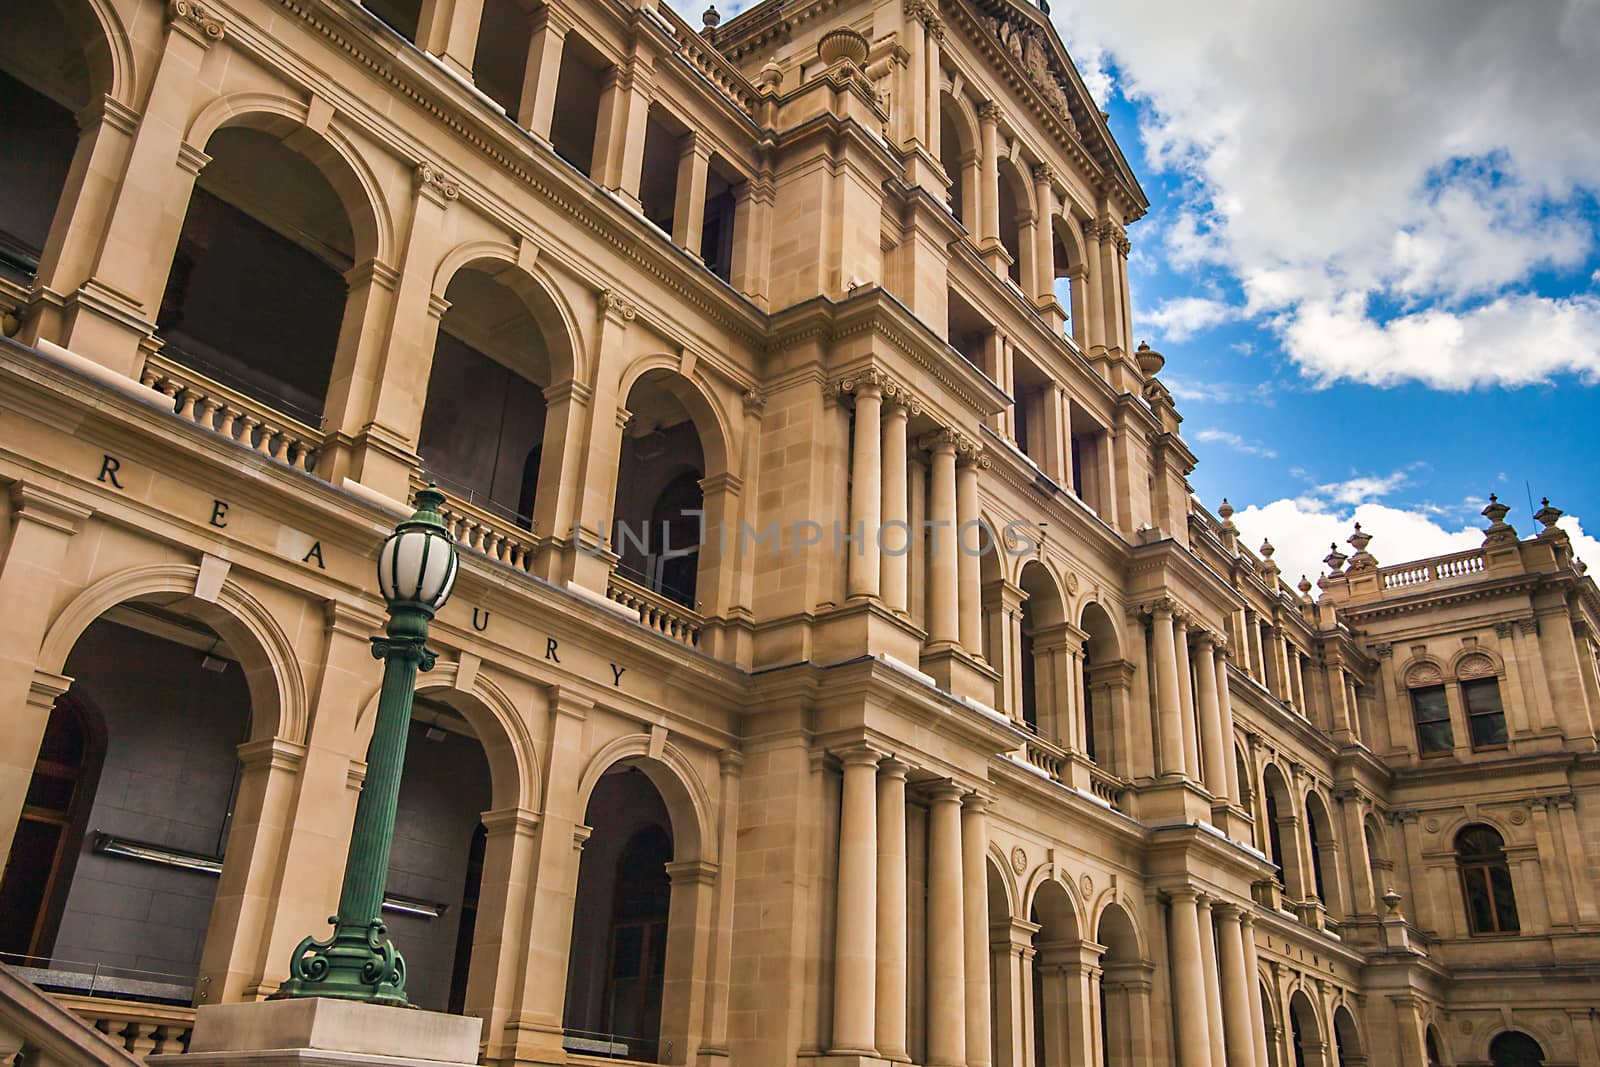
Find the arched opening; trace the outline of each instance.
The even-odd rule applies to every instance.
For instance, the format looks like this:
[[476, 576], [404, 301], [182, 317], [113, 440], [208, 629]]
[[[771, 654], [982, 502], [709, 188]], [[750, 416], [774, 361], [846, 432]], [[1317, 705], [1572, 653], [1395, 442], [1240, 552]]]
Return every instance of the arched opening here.
[[953, 217], [970, 231], [976, 227], [978, 212], [978, 131], [971, 111], [947, 91], [942, 91], [939, 98], [940, 116], [940, 163], [950, 181], [947, 205]]
[[1070, 740], [1070, 730], [1064, 718], [1068, 711], [1067, 701], [1071, 699], [1071, 651], [1068, 642], [1063, 599], [1054, 579], [1042, 563], [1030, 560], [1021, 570], [1019, 581], [1026, 596], [1020, 608], [1020, 654], [1022, 717], [1031, 729], [1055, 742]]
[[1266, 1042], [1268, 1067], [1282, 1067], [1281, 1044], [1283, 1033], [1274, 999], [1269, 988], [1265, 982], [1258, 982], [1258, 991]]
[[1297, 990], [1291, 997], [1289, 1014], [1291, 1047], [1294, 1059], [1294, 1067], [1328, 1067], [1326, 1059], [1326, 1048], [1319, 1020], [1313, 1003], [1303, 990]]
[[0, 154], [0, 186], [6, 193], [0, 200], [0, 275], [24, 288], [38, 269], [78, 145], [79, 135], [76, 116], [94, 100], [95, 88], [86, 53], [73, 32], [75, 21], [55, 2], [15, 5], [7, 12], [5, 33], [0, 36], [0, 129], [5, 130], [5, 151]]
[[557, 488], [543, 470], [544, 442], [548, 421], [544, 391], [569, 369], [557, 358], [530, 303], [544, 298], [531, 277], [499, 261], [481, 261], [455, 272], [444, 294], [450, 305], [440, 321], [417, 446], [426, 474], [453, 495], [527, 529], [533, 529], [541, 477], [552, 494]]
[[989, 925], [991, 1021], [991, 1059], [994, 1064], [1010, 1064], [1015, 1062], [1024, 1052], [1022, 1031], [1023, 1005], [1018, 1002], [1023, 986], [1020, 970], [1021, 954], [1004, 874], [992, 856], [986, 862], [986, 900]]
[[67, 658], [63, 672], [75, 680], [53, 709], [1, 887], [7, 959], [25, 964], [27, 978], [53, 991], [190, 1003], [217, 894], [241, 772], [237, 751], [252, 729], [250, 685], [233, 649], [216, 630], [161, 601], [136, 601], [114, 607], [84, 629]]
[[1239, 803], [1251, 825], [1252, 842], [1259, 850], [1262, 842], [1262, 830], [1256, 807], [1254, 782], [1250, 772], [1249, 763], [1242, 748], [1236, 744], [1234, 748], [1235, 760], [1235, 770], [1239, 792]]
[[1012, 363], [1011, 393], [1013, 397], [1012, 436], [1019, 449], [1042, 471], [1059, 476], [1060, 438], [1062, 415], [1054, 382], [1023, 351], [1014, 348], [1011, 353]]
[[1306, 835], [1310, 850], [1310, 872], [1317, 899], [1331, 910], [1339, 910], [1336, 880], [1338, 876], [1338, 846], [1334, 845], [1333, 820], [1328, 814], [1328, 808], [1318, 793], [1313, 790], [1306, 795]]
[[518, 0], [483, 0], [472, 66], [473, 83], [512, 117], [518, 116], [523, 94], [526, 63], [529, 55], [532, 32], [529, 13]]
[[1333, 1027], [1337, 1056], [1337, 1067], [1363, 1067], [1368, 1061], [1355, 1024], [1355, 1019], [1349, 1008], [1343, 1004], [1335, 1009], [1333, 1017]]
[[1140, 953], [1136, 931], [1128, 914], [1120, 905], [1110, 905], [1101, 916], [1095, 940], [1105, 948], [1101, 958], [1100, 1037], [1105, 1067], [1129, 1067], [1148, 1062], [1148, 1052], [1143, 1041], [1147, 1011], [1147, 968]]
[[693, 610], [701, 600], [702, 529], [708, 520], [703, 484], [708, 472], [705, 439], [693, 413], [705, 404], [691, 384], [672, 372], [657, 369], [640, 376], [628, 394], [626, 407], [631, 416], [623, 434], [617, 483], [612, 544], [620, 556], [616, 571], [620, 577]]
[[1445, 1062], [1441, 1055], [1441, 1045], [1436, 1028], [1430, 1024], [1425, 1030], [1425, 1045], [1426, 1067], [1444, 1067]]
[[1046, 881], [1037, 890], [1031, 912], [1031, 921], [1040, 927], [1034, 938], [1032, 1013], [1034, 1044], [1034, 1067], [1050, 1067], [1071, 1061], [1071, 1047], [1082, 1042], [1082, 1035], [1074, 1036], [1076, 1029], [1089, 1023], [1087, 1012], [1075, 1012], [1073, 1008], [1086, 1009], [1076, 988], [1082, 963], [1081, 938], [1075, 905], [1066, 889], [1056, 881]]
[[1103, 605], [1091, 601], [1082, 608], [1080, 626], [1086, 636], [1082, 646], [1084, 690], [1085, 750], [1089, 758], [1111, 773], [1121, 775], [1127, 774], [1127, 763], [1115, 708], [1125, 682], [1121, 650], [1115, 625]]
[[1275, 765], [1268, 763], [1262, 773], [1263, 791], [1265, 795], [1266, 839], [1270, 847], [1268, 856], [1278, 868], [1278, 883], [1294, 902], [1306, 899], [1308, 891], [1301, 881], [1300, 859], [1298, 850], [1299, 810], [1282, 772]]
[[1024, 230], [1032, 226], [1033, 213], [1026, 181], [1011, 160], [1001, 160], [997, 192], [999, 239], [1009, 258], [1007, 273], [1013, 283], [1022, 286], [1026, 268], [1031, 264], [1031, 251], [1024, 240]]
[[1465, 827], [1455, 836], [1455, 849], [1470, 933], [1474, 936], [1515, 933], [1521, 931], [1508, 861], [1505, 854], [1503, 837], [1494, 828], [1485, 824], [1472, 824]]
[[568, 32], [565, 36], [557, 84], [550, 144], [559, 156], [586, 175], [595, 176], [595, 154], [600, 102], [606, 78], [614, 72], [612, 64], [592, 45], [576, 32]]
[[1382, 898], [1391, 887], [1390, 876], [1392, 865], [1388, 860], [1382, 828], [1370, 813], [1363, 821], [1363, 830], [1367, 852], [1372, 886], [1372, 899], [1369, 904], [1375, 914]]
[[1489, 1049], [1492, 1067], [1540, 1067], [1544, 1062], [1544, 1052], [1541, 1045], [1528, 1034], [1518, 1031], [1507, 1031], [1498, 1035], [1491, 1041]]
[[572, 1052], [647, 1062], [670, 1062], [674, 1054], [662, 1034], [663, 1006], [668, 972], [668, 947], [672, 890], [669, 865], [675, 858], [673, 826], [664, 798], [649, 777], [638, 767], [621, 763], [600, 777], [591, 795], [584, 820], [590, 830], [580, 861], [568, 974], [565, 1019], [565, 1047]]
[[230, 126], [213, 133], [204, 150], [212, 157], [195, 183], [157, 317], [165, 355], [314, 428], [320, 425], [340, 337], [348, 292], [345, 276], [361, 254], [350, 217], [338, 192], [319, 167], [274, 135], [252, 127]]
[[487, 836], [480, 817], [492, 805], [490, 766], [477, 734], [467, 720], [442, 701], [420, 694], [415, 701], [396, 811], [396, 830], [392, 845], [383, 913], [390, 935], [408, 962], [408, 996], [413, 1004], [432, 1011], [464, 1011]]

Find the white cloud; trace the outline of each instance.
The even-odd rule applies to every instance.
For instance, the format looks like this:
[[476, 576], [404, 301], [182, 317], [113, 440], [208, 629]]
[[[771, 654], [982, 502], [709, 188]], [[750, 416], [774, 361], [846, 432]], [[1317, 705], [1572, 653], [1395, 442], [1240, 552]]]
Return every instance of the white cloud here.
[[1143, 324], [1152, 327], [1163, 339], [1182, 342], [1194, 334], [1239, 317], [1240, 309], [1220, 300], [1190, 296], [1167, 300], [1143, 316]]
[[[1330, 508], [1314, 501], [1282, 499], [1260, 506], [1253, 505], [1237, 511], [1233, 519], [1245, 544], [1254, 549], [1267, 539], [1275, 547], [1274, 560], [1291, 586], [1304, 574], [1314, 582], [1327, 569], [1322, 561], [1334, 542], [1348, 556], [1352, 550], [1346, 541], [1357, 521], [1373, 538], [1368, 550], [1387, 566], [1474, 549], [1482, 545], [1485, 520], [1459, 526], [1442, 524], [1421, 509], [1408, 509], [1367, 502], [1352, 509]], [[1600, 560], [1600, 541], [1585, 532], [1577, 516], [1564, 516], [1558, 524], [1570, 536], [1576, 556], [1592, 564]], [[1519, 533], [1527, 537], [1537, 525], [1524, 517]]]
[[1600, 299], [1579, 296], [1559, 300], [1532, 296], [1505, 297], [1462, 314], [1433, 308], [1378, 323], [1367, 314], [1365, 298], [1353, 293], [1336, 302], [1313, 301], [1303, 305], [1283, 333], [1284, 348], [1292, 360], [1321, 385], [1344, 379], [1382, 386], [1413, 380], [1444, 390], [1459, 390], [1488, 385], [1524, 385], [1548, 381], [1558, 373], [1576, 373], [1586, 384], [1600, 379]]
[[1385, 476], [1369, 475], [1354, 476], [1346, 480], [1320, 484], [1307, 499], [1345, 505], [1358, 505], [1370, 502], [1391, 494], [1410, 482], [1406, 471], [1397, 471]]
[[[1583, 194], [1600, 188], [1600, 126], [1590, 118], [1600, 91], [1600, 4], [1578, 0], [1509, 5], [1488, 0], [1353, 0], [1337, 5], [1223, 0], [1207, 5], [1127, 0], [1119, 4], [1056, 4], [1056, 20], [1075, 55], [1108, 53], [1122, 94], [1145, 104], [1142, 130], [1149, 164], [1181, 174], [1189, 199], [1164, 236], [1174, 266], [1222, 266], [1242, 285], [1250, 314], [1269, 314], [1301, 368], [1322, 382], [1346, 378], [1383, 385], [1412, 379], [1451, 389], [1476, 384], [1518, 385], [1600, 365], [1600, 310], [1592, 303], [1512, 296], [1535, 271], [1576, 268], [1597, 246], [1596, 223], [1582, 213]], [[1561, 354], [1545, 339], [1552, 331], [1576, 347]], [[1500, 344], [1514, 326], [1524, 339], [1509, 353]], [[1338, 341], [1360, 341], [1361, 358], [1353, 357]]]
[[1265, 446], [1248, 441], [1237, 433], [1213, 428], [1202, 428], [1193, 435], [1193, 439], [1199, 442], [1220, 444], [1240, 453], [1272, 459], [1277, 458], [1277, 452]]

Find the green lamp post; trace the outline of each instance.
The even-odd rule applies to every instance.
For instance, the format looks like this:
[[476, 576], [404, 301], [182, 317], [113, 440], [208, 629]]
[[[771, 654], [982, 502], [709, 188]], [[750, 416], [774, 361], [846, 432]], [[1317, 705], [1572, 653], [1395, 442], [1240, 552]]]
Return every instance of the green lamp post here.
[[430, 621], [449, 596], [459, 567], [454, 542], [439, 513], [444, 495], [430, 486], [417, 493], [418, 512], [398, 525], [379, 551], [378, 579], [388, 610], [387, 636], [372, 638], [373, 656], [385, 660], [384, 677], [367, 760], [367, 773], [358, 799], [348, 857], [333, 934], [327, 941], [307, 937], [296, 947], [290, 965], [291, 976], [279, 989], [277, 997], [327, 997], [406, 1006], [404, 959], [388, 939], [381, 912], [417, 672], [431, 669], [436, 655], [425, 647]]

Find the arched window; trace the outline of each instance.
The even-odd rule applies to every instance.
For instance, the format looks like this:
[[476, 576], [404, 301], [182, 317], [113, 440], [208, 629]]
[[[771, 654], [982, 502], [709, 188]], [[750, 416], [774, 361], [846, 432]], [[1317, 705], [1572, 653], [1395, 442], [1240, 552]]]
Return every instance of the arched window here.
[[1463, 828], [1456, 836], [1456, 850], [1470, 933], [1474, 935], [1516, 933], [1520, 930], [1510, 873], [1501, 836], [1496, 830], [1482, 823]]
[[1412, 668], [1406, 675], [1406, 683], [1409, 689], [1419, 753], [1423, 757], [1448, 755], [1453, 750], [1454, 742], [1447, 694], [1439, 667], [1424, 662]]
[[1426, 1029], [1425, 1038], [1426, 1067], [1443, 1067], [1443, 1061], [1440, 1054], [1436, 1030], [1431, 1025]]
[[1505, 748], [1508, 740], [1504, 712], [1493, 662], [1480, 652], [1464, 658], [1457, 667], [1462, 699], [1467, 716], [1471, 746], [1475, 751]]
[[1507, 1031], [1497, 1036], [1490, 1044], [1490, 1057], [1493, 1067], [1538, 1067], [1544, 1063], [1544, 1052], [1538, 1042], [1528, 1035], [1518, 1031]]

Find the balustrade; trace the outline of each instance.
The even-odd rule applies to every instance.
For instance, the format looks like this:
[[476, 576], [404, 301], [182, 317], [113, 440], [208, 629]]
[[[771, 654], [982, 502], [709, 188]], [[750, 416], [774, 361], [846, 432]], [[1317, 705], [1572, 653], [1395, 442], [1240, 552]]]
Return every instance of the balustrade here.
[[1389, 590], [1465, 576], [1482, 572], [1485, 566], [1483, 554], [1479, 548], [1470, 551], [1379, 569], [1383, 589]]
[[323, 436], [319, 430], [273, 409], [269, 405], [212, 380], [197, 371], [156, 354], [148, 356], [141, 378], [143, 384], [173, 399], [175, 413], [181, 418], [216, 432], [263, 455], [308, 472], [313, 471], [323, 447]]
[[196, 1012], [193, 1007], [158, 1004], [74, 995], [55, 995], [56, 1001], [134, 1056], [142, 1057], [186, 1052]]
[[699, 614], [623, 577], [613, 574], [608, 581], [607, 594], [609, 599], [637, 613], [640, 624], [691, 646], [698, 645], [704, 621]]

